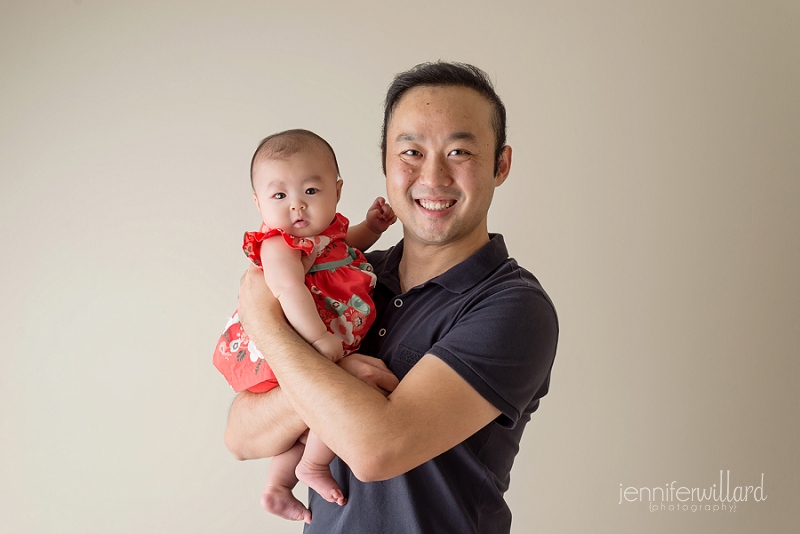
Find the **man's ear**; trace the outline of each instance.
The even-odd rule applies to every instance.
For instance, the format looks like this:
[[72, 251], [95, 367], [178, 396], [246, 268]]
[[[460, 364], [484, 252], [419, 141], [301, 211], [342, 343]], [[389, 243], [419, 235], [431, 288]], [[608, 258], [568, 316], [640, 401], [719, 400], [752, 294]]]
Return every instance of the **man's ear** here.
[[337, 186], [337, 202], [340, 200], [343, 181], [342, 179], [337, 179], [336, 188]]
[[495, 176], [495, 187], [499, 187], [507, 178], [510, 172], [512, 157], [512, 150], [510, 146], [506, 145], [502, 149], [498, 159], [497, 172]]

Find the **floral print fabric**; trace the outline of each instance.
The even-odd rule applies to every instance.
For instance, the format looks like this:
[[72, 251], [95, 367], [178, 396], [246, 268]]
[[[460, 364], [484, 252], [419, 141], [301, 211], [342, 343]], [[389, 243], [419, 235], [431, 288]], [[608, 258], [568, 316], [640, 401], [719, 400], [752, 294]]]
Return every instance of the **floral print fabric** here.
[[[262, 226], [261, 231], [244, 233], [243, 248], [245, 253], [255, 265], [262, 267], [260, 257], [260, 243], [266, 239], [278, 237], [284, 239], [289, 247], [301, 250], [304, 256], [316, 251], [317, 256], [305, 279], [305, 283], [314, 298], [318, 313], [330, 332], [337, 336], [342, 342], [345, 356], [357, 350], [365, 334], [374, 320], [374, 305], [371, 295], [376, 279], [371, 266], [360, 252], [346, 244], [345, 239], [349, 222], [343, 215], [337, 213], [332, 224], [321, 235], [309, 237], [296, 237], [277, 229], [267, 229]], [[278, 384], [274, 375], [261, 354], [239, 324], [238, 309], [230, 319], [215, 349], [213, 359], [215, 365], [236, 392], [247, 390], [254, 392], [268, 391]]]

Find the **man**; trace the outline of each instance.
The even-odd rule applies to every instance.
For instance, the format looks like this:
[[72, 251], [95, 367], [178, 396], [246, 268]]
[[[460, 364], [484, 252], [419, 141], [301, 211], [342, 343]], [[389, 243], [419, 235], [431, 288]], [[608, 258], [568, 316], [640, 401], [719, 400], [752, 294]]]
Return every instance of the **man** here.
[[338, 455], [330, 467], [349, 502], [341, 508], [310, 492], [312, 519], [306, 533], [509, 533], [512, 516], [503, 498], [525, 424], [547, 390], [559, 331], [553, 305], [535, 278], [509, 258], [501, 236], [488, 234], [487, 216], [494, 190], [508, 178], [512, 152], [505, 142], [505, 109], [484, 72], [468, 64], [437, 63], [420, 65], [397, 76], [387, 94], [382, 146], [388, 198], [403, 226], [404, 239], [390, 250], [367, 255], [379, 277], [374, 297], [379, 314], [361, 349], [379, 359], [353, 354], [337, 366], [318, 354], [291, 330], [256, 269], [249, 270], [240, 289], [239, 313], [244, 327], [259, 347], [270, 347], [264, 354], [282, 386], [266, 394], [241, 394], [233, 403], [225, 442], [238, 459], [269, 457], [286, 449], [309, 427]]

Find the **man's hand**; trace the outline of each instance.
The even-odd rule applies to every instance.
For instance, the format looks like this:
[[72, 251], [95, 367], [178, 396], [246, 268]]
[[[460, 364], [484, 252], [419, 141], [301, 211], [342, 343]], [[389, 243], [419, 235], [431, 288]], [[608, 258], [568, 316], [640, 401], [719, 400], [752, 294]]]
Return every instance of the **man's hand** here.
[[350, 355], [338, 362], [339, 366], [375, 389], [385, 396], [392, 392], [400, 382], [397, 378], [380, 359], [356, 353]]
[[380, 235], [388, 229], [391, 225], [395, 223], [397, 219], [393, 210], [383, 197], [378, 197], [373, 203], [368, 210], [365, 222], [369, 230], [375, 234]]
[[315, 247], [308, 255], [302, 255], [301, 260], [303, 267], [304, 272], [307, 274], [310, 269], [313, 265], [317, 257], [317, 252]]
[[250, 265], [241, 280], [239, 292], [238, 308], [240, 321], [245, 331], [252, 338], [258, 329], [263, 329], [271, 325], [277, 325], [276, 321], [286, 323], [280, 303], [274, 296], [267, 286], [263, 273], [257, 266]]

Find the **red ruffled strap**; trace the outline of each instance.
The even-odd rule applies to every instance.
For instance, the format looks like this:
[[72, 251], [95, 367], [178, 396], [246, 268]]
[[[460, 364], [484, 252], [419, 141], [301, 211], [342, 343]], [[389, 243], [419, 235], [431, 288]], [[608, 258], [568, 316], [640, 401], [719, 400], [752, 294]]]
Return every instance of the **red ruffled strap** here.
[[260, 256], [260, 246], [262, 241], [274, 236], [282, 236], [287, 245], [292, 248], [300, 250], [303, 255], [310, 255], [314, 248], [314, 243], [313, 238], [296, 237], [286, 233], [279, 229], [268, 229], [265, 233], [264, 231], [252, 232], [245, 232], [243, 239], [243, 243], [242, 248], [246, 256], [258, 267], [262, 267]]

